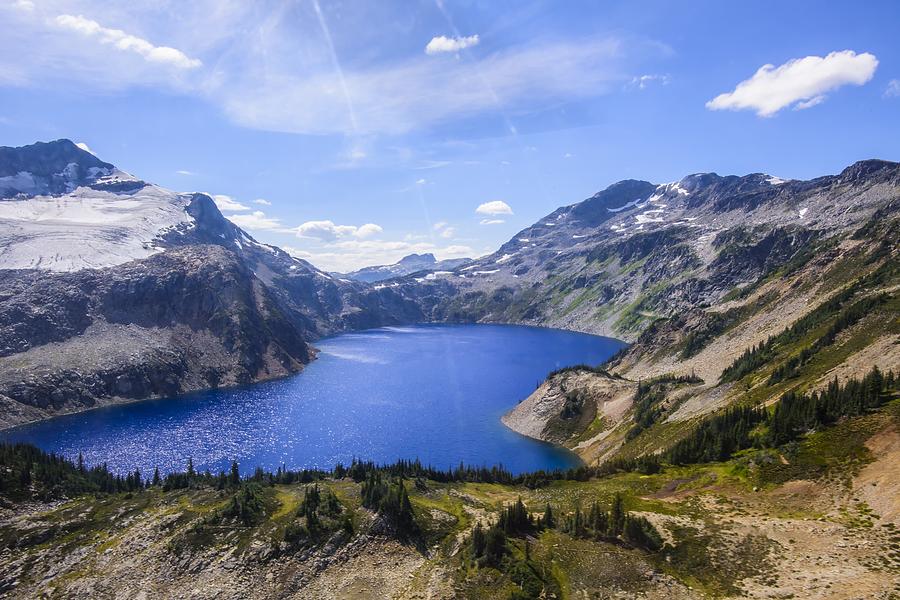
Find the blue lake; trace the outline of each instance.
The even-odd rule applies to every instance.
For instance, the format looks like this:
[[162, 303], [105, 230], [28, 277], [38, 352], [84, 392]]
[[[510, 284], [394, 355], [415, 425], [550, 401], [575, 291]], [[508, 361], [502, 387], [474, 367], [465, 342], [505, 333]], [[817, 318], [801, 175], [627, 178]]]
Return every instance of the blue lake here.
[[164, 472], [184, 469], [189, 456], [198, 469], [224, 470], [237, 458], [244, 473], [250, 472], [258, 465], [267, 469], [315, 467], [328, 468], [356, 457], [381, 463], [416, 458], [442, 469], [460, 464], [485, 465], [501, 464], [514, 472], [568, 467], [579, 463], [574, 454], [514, 433], [500, 424], [500, 416], [533, 391], [550, 370], [580, 363], [599, 364], [624, 345], [614, 339], [549, 329], [495, 325], [423, 325], [369, 330], [322, 339], [315, 344], [321, 353], [303, 372], [290, 378], [239, 388], [198, 393], [170, 399], [145, 401], [88, 411], [0, 432], [0, 439], [31, 442], [44, 449], [74, 457], [81, 451], [89, 465], [106, 462], [113, 471], [124, 472], [139, 468], [148, 475], [156, 465]]

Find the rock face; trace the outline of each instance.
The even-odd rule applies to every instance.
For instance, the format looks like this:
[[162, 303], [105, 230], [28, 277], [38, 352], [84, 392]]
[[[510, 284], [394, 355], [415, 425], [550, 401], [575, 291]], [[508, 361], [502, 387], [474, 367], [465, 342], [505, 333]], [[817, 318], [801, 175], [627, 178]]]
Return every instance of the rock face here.
[[112, 402], [171, 395], [197, 390], [253, 382], [296, 372], [314, 356], [308, 342], [337, 331], [425, 320], [419, 302], [388, 288], [374, 289], [361, 283], [340, 281], [277, 248], [261, 244], [223, 217], [206, 194], [180, 194], [145, 183], [63, 140], [19, 148], [0, 148], [0, 241], [0, 411], [0, 427]]
[[[417, 287], [446, 283], [454, 292], [433, 304], [432, 320], [506, 322], [566, 328], [633, 341], [655, 320], [720, 303], [734, 288], [748, 285], [827, 240], [850, 234], [878, 213], [892, 219], [900, 185], [900, 164], [873, 160], [856, 163], [839, 174], [806, 181], [787, 181], [762, 174], [723, 177], [713, 173], [690, 175], [677, 182], [660, 185], [631, 180], [620, 182], [580, 203], [558, 209], [519, 233], [494, 253], [448, 273], [436, 273]], [[404, 283], [397, 281], [390, 284], [401, 290]]]
[[[589, 462], [660, 451], [687, 432], [695, 419], [739, 401], [773, 403], [786, 391], [818, 389], [834, 378], [860, 377], [873, 366], [900, 371], [900, 315], [897, 294], [900, 277], [900, 165], [883, 161], [860, 161], [838, 174], [809, 181], [785, 181], [759, 174], [736, 178], [701, 173], [660, 187], [637, 181], [621, 182], [582, 203], [560, 209], [519, 234], [496, 253], [450, 275], [435, 277], [451, 284], [455, 292], [433, 308], [442, 319], [508, 321], [570, 328], [624, 338], [635, 344], [604, 367], [632, 384], [631, 391], [617, 396], [596, 393], [611, 383], [610, 376], [587, 371], [554, 375], [504, 418], [504, 423], [523, 434], [571, 447]], [[734, 381], [723, 379], [723, 371], [743, 354], [809, 316], [807, 322], [770, 349], [759, 366]], [[637, 382], [670, 376], [697, 377], [702, 383], [658, 384], [643, 416], [651, 415], [648, 431], [635, 430]], [[881, 295], [885, 298], [846, 325], [854, 306]], [[836, 341], [814, 346], [825, 330], [843, 327]], [[791, 375], [782, 379], [772, 375], [779, 368]]]

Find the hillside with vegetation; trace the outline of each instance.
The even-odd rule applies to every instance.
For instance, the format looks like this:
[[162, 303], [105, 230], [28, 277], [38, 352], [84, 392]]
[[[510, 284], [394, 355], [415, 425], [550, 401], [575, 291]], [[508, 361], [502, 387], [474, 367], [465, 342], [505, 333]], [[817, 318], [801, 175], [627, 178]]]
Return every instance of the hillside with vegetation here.
[[199, 598], [536, 598], [613, 597], [685, 598], [722, 597], [889, 597], [900, 592], [900, 508], [896, 467], [900, 454], [900, 398], [896, 373], [872, 369], [867, 376], [806, 394], [786, 394], [770, 407], [735, 408], [701, 421], [684, 437], [653, 458], [624, 459], [562, 472], [513, 475], [500, 468], [465, 468], [442, 472], [412, 461], [383, 466], [357, 461], [328, 470], [262, 472], [241, 478], [236, 462], [228, 473], [198, 473], [189, 462], [184, 473], [112, 475], [103, 467], [71, 462], [25, 445], [0, 445], [0, 591], [8, 598], [53, 597], [79, 598], [188, 595]]

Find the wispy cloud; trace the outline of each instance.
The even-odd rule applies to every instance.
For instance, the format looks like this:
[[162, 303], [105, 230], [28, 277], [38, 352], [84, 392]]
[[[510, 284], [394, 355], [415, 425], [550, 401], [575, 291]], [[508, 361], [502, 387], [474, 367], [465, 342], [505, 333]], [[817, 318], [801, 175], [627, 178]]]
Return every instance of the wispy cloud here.
[[[623, 44], [615, 39], [594, 39], [515, 47], [470, 61], [434, 61], [424, 57], [337, 73], [331, 70], [302, 75], [289, 72], [270, 73], [267, 77], [250, 81], [240, 78], [223, 84], [217, 95], [228, 115], [239, 124], [259, 129], [310, 134], [340, 133], [358, 135], [385, 133], [397, 134], [498, 110], [537, 110], [549, 103], [599, 95], [621, 76], [616, 72]], [[344, 91], [352, 101], [353, 111], [349, 110]]]
[[82, 150], [91, 154], [95, 154], [94, 153], [88, 145], [84, 142], [77, 142], [75, 145]]
[[646, 89], [654, 84], [662, 85], [664, 86], [669, 84], [671, 80], [671, 76], [667, 74], [645, 74], [643, 75], [633, 77], [629, 84], [630, 87], [642, 90]]
[[478, 214], [493, 216], [498, 215], [512, 215], [513, 212], [510, 206], [505, 202], [501, 200], [496, 200], [481, 204], [474, 210]]
[[227, 195], [219, 194], [217, 195], [211, 195], [216, 205], [220, 211], [227, 212], [233, 212], [246, 211], [250, 210], [250, 207], [244, 205]]
[[267, 200], [262, 198], [258, 198], [253, 201], [254, 204], [265, 206], [271, 206], [272, 204], [271, 202]]
[[889, 82], [883, 96], [890, 98], [896, 97], [900, 97], [900, 79], [893, 79]]
[[459, 37], [455, 37], [437, 36], [431, 39], [425, 48], [425, 53], [429, 55], [434, 55], [444, 53], [454, 53], [464, 49], [478, 45], [480, 41], [479, 36], [476, 34], [471, 36]]
[[165, 64], [180, 69], [194, 69], [199, 67], [203, 64], [199, 59], [191, 58], [179, 50], [165, 46], [157, 46], [142, 38], [127, 33], [121, 30], [105, 27], [96, 21], [84, 17], [80, 15], [76, 16], [65, 14], [56, 16], [55, 21], [57, 26], [97, 40], [100, 44], [109, 45], [123, 52], [132, 52], [142, 56], [147, 62]]
[[872, 54], [845, 50], [831, 53], [824, 57], [810, 56], [791, 60], [777, 67], [769, 64], [763, 66], [750, 78], [738, 84], [732, 92], [724, 93], [706, 103], [706, 107], [712, 110], [754, 110], [759, 116], [768, 117], [791, 105], [799, 111], [820, 104], [826, 99], [828, 93], [845, 85], [863, 85], [872, 79], [878, 64], [877, 58]]
[[441, 238], [448, 239], [455, 237], [456, 233], [456, 229], [448, 224], [447, 222], [441, 221], [433, 225], [433, 229]]
[[493, 225], [504, 224], [506, 220], [500, 219], [483, 219], [478, 223], [481, 225]]
[[280, 219], [267, 216], [263, 211], [254, 211], [250, 213], [245, 213], [228, 215], [227, 218], [236, 225], [244, 229], [255, 231], [266, 231], [280, 233], [291, 233], [294, 231], [281, 223]]
[[189, 170], [177, 170], [175, 173], [179, 175], [187, 176], [191, 176], [195, 175], [195, 173]]

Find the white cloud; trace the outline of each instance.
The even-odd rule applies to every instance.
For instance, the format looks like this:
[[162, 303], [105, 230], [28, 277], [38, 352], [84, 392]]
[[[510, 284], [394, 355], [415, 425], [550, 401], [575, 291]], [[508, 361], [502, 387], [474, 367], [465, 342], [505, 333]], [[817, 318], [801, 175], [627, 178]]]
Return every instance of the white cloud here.
[[824, 101], [827, 93], [845, 85], [862, 85], [871, 80], [878, 65], [877, 57], [869, 53], [858, 54], [850, 50], [829, 53], [826, 57], [812, 56], [791, 60], [777, 67], [770, 64], [762, 66], [751, 78], [741, 82], [732, 92], [721, 94], [705, 104], [710, 110], [755, 110], [759, 116], [769, 117], [791, 104], [797, 109], [809, 108]]
[[213, 200], [220, 211], [227, 212], [231, 212], [248, 211], [250, 208], [238, 202], [231, 197], [226, 195], [219, 194], [217, 195], [212, 195]]
[[267, 206], [271, 206], [272, 204], [271, 202], [267, 200], [262, 198], [259, 198], [255, 200], [254, 199], [253, 203], [258, 205]]
[[645, 74], [631, 78], [630, 87], [644, 90], [652, 84], [657, 83], [661, 85], [668, 85], [672, 78], [667, 74]]
[[408, 254], [415, 253], [431, 252], [439, 259], [470, 257], [477, 253], [471, 248], [464, 245], [455, 245], [441, 246], [426, 242], [391, 241], [383, 240], [362, 240], [350, 239], [328, 244], [321, 248], [314, 249], [300, 248], [287, 246], [281, 248], [293, 256], [307, 260], [319, 268], [327, 271], [348, 272], [367, 266], [395, 263]]
[[418, 185], [425, 185], [427, 182], [427, 180], [423, 178], [421, 178], [416, 181], [417, 186]]
[[323, 220], [319, 221], [308, 221], [295, 228], [294, 231], [297, 237], [315, 239], [323, 241], [334, 241], [342, 238], [353, 237], [360, 239], [367, 238], [382, 232], [384, 230], [379, 225], [370, 223], [359, 226], [347, 225], [337, 225], [329, 220]]
[[176, 173], [177, 174], [185, 176], [191, 176], [195, 175], [195, 173], [191, 171], [187, 170], [177, 170]]
[[820, 104], [825, 101], [826, 97], [825, 95], [819, 95], [814, 97], [807, 100], [801, 101], [796, 103], [793, 108], [795, 110], [802, 110], [810, 108]]
[[244, 229], [260, 231], [269, 231], [281, 233], [288, 233], [293, 231], [281, 224], [279, 219], [266, 216], [264, 212], [260, 211], [254, 211], [251, 213], [233, 214], [226, 217], [236, 225]]
[[55, 22], [59, 27], [75, 32], [87, 37], [96, 38], [101, 44], [110, 45], [122, 51], [136, 53], [149, 62], [169, 65], [178, 69], [194, 69], [203, 65], [200, 60], [189, 57], [179, 50], [165, 46], [156, 46], [144, 39], [127, 33], [121, 30], [103, 27], [96, 21], [84, 17], [80, 15], [76, 16], [64, 14], [56, 17]]
[[383, 232], [383, 228], [376, 224], [369, 223], [360, 226], [353, 235], [359, 238], [367, 238], [378, 234]]
[[481, 204], [474, 210], [478, 214], [489, 215], [493, 216], [498, 215], [512, 215], [513, 212], [510, 206], [502, 200], [496, 200]]
[[900, 79], [894, 79], [889, 82], [884, 94], [885, 97], [900, 97]]
[[453, 238], [456, 234], [456, 229], [452, 227], [445, 221], [439, 221], [441, 222], [434, 223], [432, 227], [435, 232], [437, 232], [440, 237], [447, 239]]
[[478, 45], [480, 41], [479, 36], [476, 34], [471, 36], [461, 37], [453, 37], [439, 36], [433, 37], [425, 47], [425, 54], [434, 55], [442, 53], [448, 53], [457, 52], [463, 49]]
[[29, 12], [35, 9], [34, 3], [30, 0], [15, 0], [12, 5], [16, 9]]
[[504, 224], [506, 220], [500, 219], [483, 219], [478, 223], [481, 225], [491, 225]]
[[95, 154], [85, 142], [77, 142], [75, 145], [82, 150], [91, 154]]

